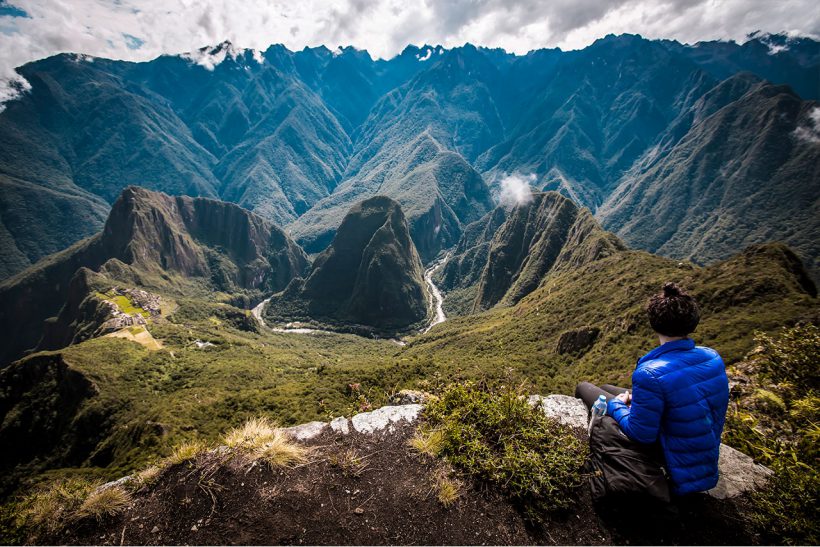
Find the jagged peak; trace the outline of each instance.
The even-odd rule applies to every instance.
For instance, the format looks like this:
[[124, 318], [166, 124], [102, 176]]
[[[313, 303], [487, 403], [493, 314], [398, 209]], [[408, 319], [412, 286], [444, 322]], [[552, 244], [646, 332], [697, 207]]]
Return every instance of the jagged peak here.
[[179, 57], [195, 64], [201, 66], [207, 70], [212, 71], [218, 66], [227, 60], [237, 62], [242, 61], [247, 64], [252, 61], [258, 65], [263, 64], [265, 58], [262, 51], [255, 49], [244, 48], [238, 47], [228, 40], [212, 46], [204, 46], [195, 51], [180, 54]]

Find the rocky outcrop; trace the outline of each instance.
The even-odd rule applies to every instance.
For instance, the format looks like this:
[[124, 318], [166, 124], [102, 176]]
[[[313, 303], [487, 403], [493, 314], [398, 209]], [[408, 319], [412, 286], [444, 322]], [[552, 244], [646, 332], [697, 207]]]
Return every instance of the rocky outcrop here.
[[[307, 441], [330, 431], [340, 435], [347, 435], [354, 433], [369, 435], [392, 432], [397, 425], [403, 423], [415, 423], [420, 417], [424, 406], [420, 404], [405, 404], [394, 406], [385, 406], [370, 412], [357, 414], [350, 418], [340, 417], [328, 422], [312, 422], [288, 428], [284, 430], [293, 438], [300, 441]], [[719, 465], [720, 479], [717, 486], [707, 492], [711, 496], [718, 499], [732, 498], [754, 489], [763, 487], [773, 471], [756, 463], [748, 456], [726, 445], [721, 444]], [[531, 406], [538, 408], [548, 417], [574, 428], [586, 430], [588, 423], [588, 410], [580, 399], [565, 395], [553, 394], [548, 396], [532, 395], [528, 400]]]
[[755, 463], [751, 457], [739, 451], [721, 443], [720, 450], [719, 463], [720, 477], [717, 485], [707, 493], [711, 496], [720, 499], [733, 498], [745, 492], [765, 487], [767, 480], [774, 474], [769, 468]]
[[579, 399], [564, 395], [554, 394], [545, 397], [540, 395], [534, 395], [530, 396], [528, 401], [531, 406], [539, 408], [549, 418], [555, 419], [564, 424], [571, 427], [583, 429], [587, 428], [588, 413], [587, 409]]

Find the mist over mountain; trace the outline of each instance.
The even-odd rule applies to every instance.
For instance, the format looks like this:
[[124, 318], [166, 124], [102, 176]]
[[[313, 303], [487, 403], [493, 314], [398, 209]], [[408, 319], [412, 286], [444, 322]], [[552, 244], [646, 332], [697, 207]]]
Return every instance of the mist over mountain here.
[[[538, 50], [522, 55], [468, 45], [451, 49], [409, 46], [395, 58], [373, 60], [366, 51], [317, 47], [294, 52], [276, 44], [263, 52], [239, 49], [228, 42], [180, 56], [163, 56], [149, 62], [133, 63], [64, 54], [25, 65], [19, 69], [33, 88], [0, 113], [0, 234], [0, 276], [6, 277], [102, 228], [109, 207], [124, 188], [133, 184], [175, 195], [215, 197], [234, 202], [287, 229], [309, 254], [321, 252], [330, 242], [349, 208], [374, 194], [390, 196], [401, 205], [420, 256], [425, 262], [458, 243], [467, 226], [493, 209], [504, 177], [515, 172], [529, 177], [537, 190], [555, 190], [595, 212], [605, 226], [636, 246], [702, 262], [724, 258], [746, 244], [774, 240], [789, 242], [816, 269], [817, 249], [806, 237], [817, 230], [817, 214], [791, 216], [795, 188], [802, 188], [809, 200], [804, 211], [816, 211], [818, 190], [816, 105], [820, 56], [815, 40], [758, 34], [745, 43], [707, 42], [690, 45], [626, 35], [604, 37], [582, 51]], [[673, 201], [678, 212], [694, 204], [670, 199], [685, 187], [699, 188], [717, 176], [710, 159], [745, 166], [734, 174], [736, 182], [761, 188], [761, 192], [736, 194], [717, 183], [683, 224], [659, 213]], [[708, 117], [759, 108], [789, 121], [769, 124], [761, 115], [732, 126], [737, 136], [765, 134], [766, 142], [792, 142], [791, 152], [759, 154], [759, 148], [718, 137], [718, 122], [706, 123]], [[741, 71], [778, 86], [792, 99], [774, 104], [749, 99], [736, 79]], [[690, 241], [717, 218], [731, 219], [732, 237], [699, 245]], [[669, 165], [689, 164], [689, 174], [668, 175]], [[692, 144], [706, 139], [714, 150], [705, 156]], [[637, 220], [630, 215], [656, 205], [660, 209]]]

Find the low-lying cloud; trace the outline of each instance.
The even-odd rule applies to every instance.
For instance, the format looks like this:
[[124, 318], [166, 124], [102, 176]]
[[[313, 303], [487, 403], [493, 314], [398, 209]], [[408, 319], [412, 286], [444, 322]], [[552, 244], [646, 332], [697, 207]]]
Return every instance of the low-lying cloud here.
[[[820, 11], [813, 0], [721, 0], [503, 0], [455, 0], [435, 3], [428, 0], [244, 0], [0, 0], [0, 101], [26, 89], [13, 69], [27, 62], [63, 52], [77, 52], [93, 56], [136, 61], [148, 60], [163, 54], [191, 52], [229, 40], [238, 47], [264, 51], [270, 44], [281, 43], [293, 50], [325, 44], [332, 50], [342, 44], [368, 50], [374, 57], [391, 58], [409, 44], [440, 44], [446, 47], [459, 46], [466, 42], [521, 53], [541, 47], [580, 48], [609, 33], [639, 33], [649, 38], [670, 38], [690, 43], [710, 39], [742, 39], [754, 30], [820, 36]], [[218, 59], [196, 58], [208, 66]]]
[[814, 107], [809, 113], [808, 120], [808, 124], [804, 125], [799, 125], [794, 131], [794, 136], [799, 139], [814, 144], [820, 144], [820, 107]]
[[527, 204], [532, 201], [533, 197], [532, 192], [532, 185], [536, 180], [535, 174], [523, 175], [515, 173], [503, 177], [500, 182], [499, 204], [505, 207], [513, 207]]

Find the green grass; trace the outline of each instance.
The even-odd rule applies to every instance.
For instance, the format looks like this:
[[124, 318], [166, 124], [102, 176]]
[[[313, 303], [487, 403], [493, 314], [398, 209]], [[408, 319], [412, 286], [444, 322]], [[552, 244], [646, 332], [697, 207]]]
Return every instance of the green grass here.
[[762, 334], [756, 338], [759, 345], [746, 361], [729, 370], [730, 376], [742, 374], [751, 384], [743, 384], [731, 394], [733, 398], [727, 418], [724, 441], [748, 454], [775, 471], [766, 487], [751, 493], [746, 515], [765, 541], [777, 544], [816, 545], [820, 539], [820, 526], [816, 517], [817, 502], [820, 497], [820, 444], [820, 380], [817, 373], [817, 357], [820, 353], [820, 330], [812, 323], [782, 330], [773, 336]]
[[122, 312], [128, 315], [140, 315], [146, 318], [150, 318], [150, 313], [134, 303], [131, 299], [124, 295], [117, 294], [112, 291], [105, 293], [96, 292], [95, 295], [98, 299], [110, 301], [117, 305]]

